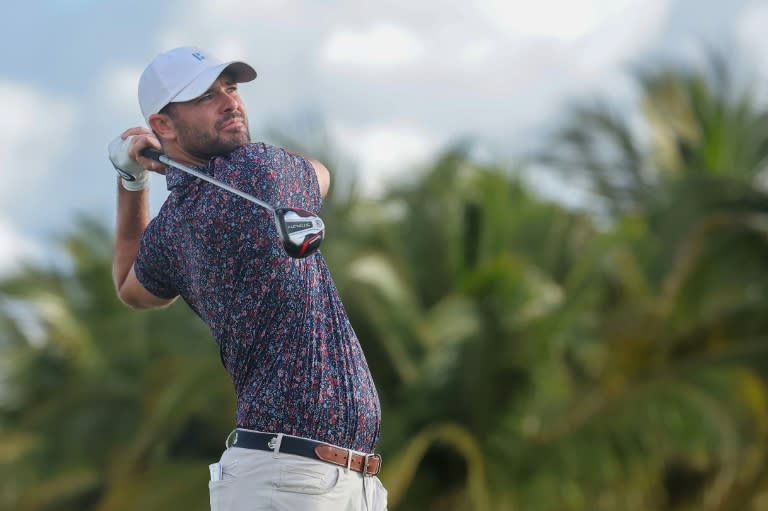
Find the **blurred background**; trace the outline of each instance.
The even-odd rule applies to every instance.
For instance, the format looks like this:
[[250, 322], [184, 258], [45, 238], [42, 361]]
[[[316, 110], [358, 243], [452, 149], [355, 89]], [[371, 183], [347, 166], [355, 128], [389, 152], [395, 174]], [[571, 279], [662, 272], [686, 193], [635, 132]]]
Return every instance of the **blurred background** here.
[[[207, 510], [207, 464], [217, 460], [234, 420], [234, 392], [207, 329], [182, 302], [159, 312], [136, 313], [117, 302], [111, 278], [111, 244], [115, 212], [115, 176], [106, 156], [107, 143], [126, 128], [143, 124], [136, 100], [137, 76], [154, 55], [179, 45], [197, 45], [224, 59], [244, 59], [258, 69], [258, 80], [242, 86], [254, 138], [306, 152], [327, 163], [335, 183], [322, 212], [328, 233], [323, 249], [377, 382], [383, 409], [383, 474], [392, 510], [667, 511], [758, 511], [768, 509], [768, 42], [767, 0], [470, 0], [466, 1], [218, 0], [103, 2], [92, 0], [34, 0], [5, 6], [0, 21], [1, 181], [0, 192], [0, 510], [30, 511]], [[155, 175], [150, 188], [153, 213], [166, 197], [164, 177]]]

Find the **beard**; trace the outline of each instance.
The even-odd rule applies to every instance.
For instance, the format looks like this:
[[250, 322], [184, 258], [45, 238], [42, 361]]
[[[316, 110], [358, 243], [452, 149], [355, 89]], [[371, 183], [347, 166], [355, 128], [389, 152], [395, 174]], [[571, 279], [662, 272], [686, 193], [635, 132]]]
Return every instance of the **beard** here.
[[[194, 156], [203, 160], [208, 160], [217, 156], [226, 156], [236, 149], [250, 142], [250, 136], [247, 117], [243, 115], [228, 115], [215, 123], [212, 130], [206, 130], [201, 126], [188, 123], [181, 119], [175, 119], [178, 143], [185, 151]], [[240, 119], [243, 123], [243, 128], [235, 132], [224, 132], [220, 129], [224, 124], [236, 118]]]

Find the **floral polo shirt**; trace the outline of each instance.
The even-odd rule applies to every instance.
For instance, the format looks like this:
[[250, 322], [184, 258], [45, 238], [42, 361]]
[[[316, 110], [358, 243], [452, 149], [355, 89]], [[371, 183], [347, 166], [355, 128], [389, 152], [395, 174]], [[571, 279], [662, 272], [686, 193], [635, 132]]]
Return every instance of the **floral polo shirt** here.
[[[234, 384], [237, 397], [237, 427], [304, 437], [371, 453], [379, 436], [380, 404], [368, 365], [320, 251], [304, 259], [292, 259], [283, 252], [271, 213], [221, 188], [169, 167], [166, 177], [170, 195], [143, 234], [134, 268], [138, 279], [149, 292], [166, 299], [179, 295], [209, 327], [220, 349], [221, 359]], [[305, 158], [263, 143], [244, 145], [225, 157], [214, 158], [198, 170], [269, 203], [274, 207], [298, 207], [318, 215], [322, 201], [314, 169]]]

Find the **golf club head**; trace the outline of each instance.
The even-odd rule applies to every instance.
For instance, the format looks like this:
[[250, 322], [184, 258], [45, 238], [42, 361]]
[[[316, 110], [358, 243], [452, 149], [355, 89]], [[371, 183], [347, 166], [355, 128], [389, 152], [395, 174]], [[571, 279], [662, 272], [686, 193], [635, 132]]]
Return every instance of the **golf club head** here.
[[304, 258], [315, 252], [319, 247], [324, 237], [325, 231], [322, 219], [306, 210], [295, 208], [279, 208], [274, 211], [279, 234], [284, 248], [288, 255], [294, 258]]

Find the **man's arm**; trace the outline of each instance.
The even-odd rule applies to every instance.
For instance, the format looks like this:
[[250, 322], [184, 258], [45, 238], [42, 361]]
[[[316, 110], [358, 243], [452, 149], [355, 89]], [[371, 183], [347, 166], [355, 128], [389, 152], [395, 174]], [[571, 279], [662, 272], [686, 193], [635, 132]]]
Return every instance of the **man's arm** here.
[[312, 166], [315, 172], [320, 188], [321, 197], [325, 198], [330, 186], [330, 174], [328, 170], [322, 163], [317, 160], [305, 156]]
[[[173, 302], [176, 298], [166, 299], [158, 297], [150, 292], [138, 281], [133, 267], [138, 253], [139, 245], [142, 235], [149, 222], [148, 190], [146, 188], [134, 191], [129, 190], [124, 187], [120, 178], [118, 178], [117, 219], [112, 268], [113, 278], [118, 297], [126, 304], [137, 309], [143, 309], [163, 307]], [[130, 136], [141, 136], [131, 142], [129, 154], [133, 158], [137, 160], [136, 156], [144, 147], [157, 146], [156, 141], [151, 141], [146, 129], [134, 128], [123, 133], [122, 138], [125, 139]]]
[[320, 190], [321, 198], [325, 198], [330, 186], [330, 174], [327, 168], [319, 161], [299, 152], [290, 150], [285, 150], [290, 154], [303, 158], [310, 163], [316, 175]]
[[124, 188], [118, 178], [118, 206], [116, 234], [113, 252], [113, 278], [118, 296], [122, 302], [134, 308], [145, 309], [164, 307], [172, 303], [177, 298], [165, 299], [156, 296], [144, 288], [138, 280], [133, 268], [137, 255], [142, 234], [149, 222], [148, 189], [137, 191], [129, 191]]

